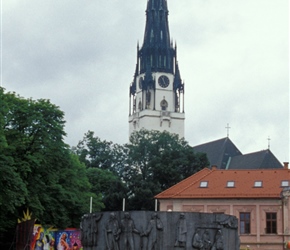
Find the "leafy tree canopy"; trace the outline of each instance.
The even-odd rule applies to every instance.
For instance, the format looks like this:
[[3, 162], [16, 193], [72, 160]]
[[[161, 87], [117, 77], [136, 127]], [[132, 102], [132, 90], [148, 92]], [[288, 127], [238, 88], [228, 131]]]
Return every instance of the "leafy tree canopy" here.
[[200, 170], [209, 165], [207, 158], [205, 154], [195, 154], [191, 146], [184, 139], [180, 139], [178, 135], [172, 134], [168, 132], [150, 131], [142, 129], [138, 132], [134, 132], [130, 138], [130, 143], [125, 145], [128, 151], [127, 163], [123, 169], [122, 176], [130, 191], [128, 195], [131, 208], [134, 209], [154, 209], [154, 204], [153, 197], [160, 192], [170, 187]]
[[93, 131], [88, 131], [84, 136], [83, 140], [80, 141], [77, 146], [72, 148], [73, 152], [79, 156], [80, 161], [86, 165], [86, 172], [92, 187], [90, 191], [96, 194], [101, 194], [105, 210], [121, 210], [121, 206], [123, 198], [126, 197], [126, 187], [121, 179], [119, 174], [124, 164], [126, 164], [126, 157], [125, 148], [117, 144], [113, 144], [112, 142], [102, 141], [99, 137], [95, 137]]
[[127, 200], [126, 208], [137, 210], [154, 208], [154, 196], [160, 192], [168, 188], [203, 168], [208, 165], [207, 157], [203, 154], [195, 154], [193, 150], [184, 139], [181, 139], [176, 135], [165, 132], [142, 130], [132, 134], [129, 143], [122, 146], [111, 142], [103, 141], [99, 138], [94, 136], [93, 132], [89, 131], [73, 150], [79, 156], [81, 161], [86, 164], [89, 179], [92, 186], [91, 192], [97, 193], [101, 193], [105, 206], [104, 210], [120, 210], [123, 197]]
[[113, 144], [113, 142], [109, 142], [105, 140], [103, 141], [98, 137], [94, 136], [94, 132], [88, 131], [84, 136], [82, 140], [78, 144], [77, 146], [72, 148], [73, 152], [79, 156], [81, 162], [85, 163], [87, 168], [99, 168], [105, 170], [109, 170], [115, 173], [117, 173], [123, 164], [125, 155], [124, 149], [125, 148], [117, 144]]
[[35, 217], [43, 224], [49, 224], [60, 227], [75, 226], [79, 224], [79, 219], [82, 214], [89, 210], [89, 200], [91, 196], [95, 197], [95, 207], [99, 210], [103, 206], [98, 196], [90, 192], [91, 186], [85, 172], [85, 167], [74, 154], [71, 153], [68, 145], [64, 143], [64, 127], [65, 123], [64, 118], [64, 114], [58, 107], [43, 99], [38, 100], [26, 99], [20, 97], [14, 93], [5, 93], [4, 89], [0, 88], [1, 113], [0, 120], [0, 186], [1, 190], [0, 197], [0, 231], [4, 231], [8, 228], [16, 223], [18, 218], [22, 217], [22, 211], [28, 207]]
[[104, 210], [121, 210], [123, 197], [127, 199], [126, 209], [154, 209], [154, 196], [208, 165], [207, 157], [203, 154], [196, 154], [186, 141], [173, 134], [162, 132], [143, 130], [133, 133], [128, 144], [120, 145], [105, 141], [95, 136], [92, 131], [88, 131], [78, 145], [71, 150], [68, 145], [64, 143], [65, 134], [64, 129], [64, 113], [55, 105], [44, 99], [36, 100], [22, 98], [14, 93], [5, 93], [4, 89], [0, 88], [0, 174], [0, 233], [13, 226], [22, 215], [22, 211], [28, 208], [41, 223], [54, 225], [59, 227], [78, 226], [80, 216], [89, 211], [89, 205], [90, 197], [93, 197], [93, 211]]

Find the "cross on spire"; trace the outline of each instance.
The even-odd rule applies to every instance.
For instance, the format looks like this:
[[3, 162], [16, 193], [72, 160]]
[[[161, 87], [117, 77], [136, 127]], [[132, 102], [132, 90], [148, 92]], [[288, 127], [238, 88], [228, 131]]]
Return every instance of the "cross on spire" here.
[[232, 127], [230, 127], [228, 122], [226, 127], [225, 127], [227, 130], [227, 137], [229, 137], [229, 129]]
[[271, 140], [269, 135], [267, 139], [268, 141], [268, 149], [270, 149], [270, 140]]

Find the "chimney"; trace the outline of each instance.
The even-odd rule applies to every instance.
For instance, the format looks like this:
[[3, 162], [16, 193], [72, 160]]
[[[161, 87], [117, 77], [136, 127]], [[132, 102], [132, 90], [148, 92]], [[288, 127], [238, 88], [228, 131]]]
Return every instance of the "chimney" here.
[[212, 165], [211, 168], [213, 170], [217, 170], [217, 166], [216, 165]]
[[288, 169], [289, 162], [283, 162], [284, 166], [284, 169]]

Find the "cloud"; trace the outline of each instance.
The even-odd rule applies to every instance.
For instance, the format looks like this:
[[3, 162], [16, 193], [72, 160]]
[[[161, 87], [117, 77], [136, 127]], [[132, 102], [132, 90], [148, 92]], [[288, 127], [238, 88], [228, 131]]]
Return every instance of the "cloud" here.
[[[186, 84], [185, 93], [185, 136], [192, 146], [226, 136], [226, 124], [230, 124], [230, 137], [240, 150], [244, 153], [262, 150], [268, 147], [268, 135], [271, 139], [271, 149], [280, 161], [289, 161], [289, 95], [288, 0], [262, 0], [238, 0], [234, 1], [222, 0], [173, 0], [168, 1], [170, 33], [172, 40], [177, 42], [177, 56], [182, 77]], [[117, 143], [126, 143], [128, 139], [129, 85], [133, 79], [135, 69], [137, 40], [142, 46], [145, 24], [145, 14], [146, 2], [133, 0], [119, 1], [115, 0], [83, 1], [68, 0], [58, 1], [31, 0], [27, 2], [16, 0], [3, 1], [2, 61], [3, 85], [7, 91], [15, 91], [22, 96], [36, 99], [43, 98], [49, 99], [65, 112], [67, 141], [73, 147], [89, 129], [94, 131], [96, 136]]]

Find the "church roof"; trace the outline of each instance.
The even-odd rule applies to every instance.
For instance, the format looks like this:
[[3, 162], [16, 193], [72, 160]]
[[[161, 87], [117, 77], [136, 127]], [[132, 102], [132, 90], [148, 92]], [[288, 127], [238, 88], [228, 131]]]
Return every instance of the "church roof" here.
[[279, 200], [282, 189], [289, 187], [290, 179], [290, 171], [288, 168], [259, 170], [225, 170], [214, 168], [211, 170], [206, 168], [193, 175], [155, 196], [158, 199], [176, 199], [213, 198], [217, 199], [226, 198], [237, 198], [241, 199], [246, 198], [246, 199], [253, 198], [257, 199], [262, 198], [275, 198]]
[[272, 169], [283, 168], [282, 164], [278, 160], [270, 150], [264, 150], [247, 154], [242, 154], [232, 141], [228, 137], [220, 139], [192, 147], [195, 152], [199, 152], [207, 154], [208, 159], [211, 165], [215, 165], [220, 169]]
[[241, 155], [236, 156], [230, 159], [228, 166], [228, 169], [272, 169], [283, 168], [283, 166], [269, 149], [268, 150], [264, 150], [257, 152]]
[[221, 169], [225, 169], [227, 166], [227, 162], [228, 164], [229, 157], [233, 157], [239, 155], [243, 155], [240, 151], [231, 140], [228, 137], [213, 141], [199, 145], [193, 147], [194, 151], [197, 152], [206, 153], [211, 166], [212, 165], [216, 165], [216, 166]]

